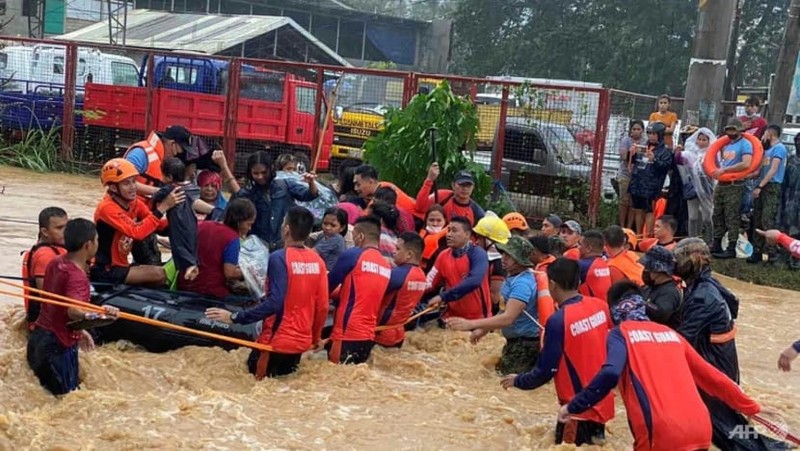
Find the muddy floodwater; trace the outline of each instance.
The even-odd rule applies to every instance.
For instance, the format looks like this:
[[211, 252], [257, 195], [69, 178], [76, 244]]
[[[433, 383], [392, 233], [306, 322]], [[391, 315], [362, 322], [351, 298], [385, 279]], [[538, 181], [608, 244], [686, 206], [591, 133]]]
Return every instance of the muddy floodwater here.
[[[333, 366], [321, 354], [306, 357], [298, 374], [282, 379], [257, 382], [244, 368], [248, 350], [225, 351], [217, 348], [185, 348], [165, 354], [151, 354], [121, 342], [81, 354], [82, 389], [57, 400], [39, 386], [25, 359], [26, 336], [21, 301], [14, 297], [0, 295], [0, 450], [147, 449], [413, 449], [572, 449], [552, 445], [557, 405], [552, 383], [533, 392], [503, 391], [493, 370], [504, 340], [492, 334], [476, 346], [469, 345], [465, 333], [437, 330], [410, 333], [402, 351], [375, 350], [369, 365]], [[780, 373], [775, 366], [780, 352], [800, 336], [799, 293], [751, 285], [721, 276], [721, 280], [741, 298], [738, 345], [744, 391], [779, 412], [795, 434], [800, 430], [800, 360], [793, 373]], [[64, 207], [72, 217], [90, 217], [102, 193], [98, 178], [55, 174], [39, 174], [0, 166], [0, 275], [19, 275], [20, 253], [35, 241], [37, 211], [52, 204]], [[606, 449], [628, 449], [633, 442], [619, 401], [616, 418], [608, 425]]]

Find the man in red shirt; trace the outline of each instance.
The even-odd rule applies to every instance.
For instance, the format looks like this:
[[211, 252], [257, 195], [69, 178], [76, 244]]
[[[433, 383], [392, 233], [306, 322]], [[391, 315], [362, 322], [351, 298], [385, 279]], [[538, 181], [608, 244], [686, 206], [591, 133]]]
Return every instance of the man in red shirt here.
[[768, 124], [766, 120], [758, 114], [760, 107], [760, 98], [751, 95], [745, 102], [745, 115], [739, 116], [744, 128], [744, 132], [755, 136], [761, 139], [768, 126]]
[[[38, 218], [39, 230], [37, 243], [29, 250], [23, 254], [22, 276], [24, 285], [40, 289], [43, 289], [44, 275], [48, 264], [55, 258], [66, 253], [64, 247], [64, 232], [68, 219], [66, 211], [58, 207], [48, 207], [41, 211]], [[27, 321], [31, 329], [39, 314], [40, 308], [40, 302], [30, 301], [26, 294], [24, 301]]]
[[461, 171], [456, 174], [452, 184], [452, 190], [437, 190], [436, 196], [432, 195], [433, 185], [441, 172], [438, 163], [434, 163], [429, 167], [428, 175], [417, 195], [416, 202], [416, 213], [423, 216], [430, 206], [436, 203], [444, 207], [448, 221], [457, 216], [467, 217], [472, 226], [476, 225], [479, 220], [483, 218], [485, 212], [471, 197], [474, 190], [475, 180], [471, 173], [467, 171]]
[[208, 308], [205, 315], [210, 319], [226, 323], [248, 324], [264, 319], [261, 333], [257, 341], [272, 347], [272, 352], [253, 350], [248, 360], [248, 369], [259, 379], [289, 375], [297, 370], [303, 353], [319, 345], [322, 329], [328, 312], [328, 286], [324, 262], [314, 250], [303, 246], [314, 225], [314, 215], [304, 207], [294, 206], [287, 211], [282, 228], [282, 237], [285, 247], [270, 254], [268, 270], [268, 291], [259, 304], [239, 312], [232, 313], [224, 309]]
[[[645, 302], [634, 283], [620, 282], [610, 289], [609, 300], [613, 321], [616, 326], [607, 336], [607, 358], [601, 369], [587, 385], [559, 410], [559, 420], [563, 421], [591, 409], [618, 385], [626, 408], [629, 426], [634, 438], [634, 449], [638, 451], [651, 450], [690, 450], [709, 449], [711, 445], [712, 427], [709, 412], [697, 388], [749, 416], [762, 411], [758, 403], [743, 393], [736, 383], [704, 360], [681, 335], [666, 326], [649, 321], [645, 311]], [[760, 449], [755, 446], [747, 449]]]
[[445, 304], [447, 308], [441, 318], [458, 317], [469, 319], [478, 319], [492, 316], [490, 291], [488, 278], [489, 262], [486, 251], [471, 241], [471, 225], [467, 217], [455, 216], [450, 223], [447, 236], [448, 248], [440, 254], [427, 276], [431, 289], [437, 290], [443, 285], [445, 290], [428, 301], [428, 306]]
[[[79, 370], [78, 345], [85, 350], [93, 349], [94, 343], [90, 334], [85, 330], [74, 330], [70, 328], [70, 321], [90, 320], [98, 317], [97, 313], [89, 313], [77, 307], [64, 307], [42, 303], [41, 310], [29, 339], [27, 347], [27, 361], [42, 385], [55, 395], [65, 394], [78, 388], [79, 382]], [[85, 302], [90, 302], [90, 284], [86, 273], [88, 269], [87, 263], [95, 254], [98, 247], [97, 233], [94, 224], [90, 221], [78, 218], [67, 222], [64, 231], [64, 243], [67, 253], [52, 260], [45, 273], [43, 289], [48, 292]], [[104, 306], [105, 313], [110, 317], [116, 317], [119, 309], [109, 306]]]
[[[560, 308], [547, 319], [545, 327], [544, 344], [535, 368], [530, 372], [505, 376], [500, 383], [506, 389], [514, 387], [524, 390], [533, 390], [553, 379], [559, 404], [565, 405], [579, 392], [586, 387], [593, 376], [600, 370], [606, 355], [605, 340], [612, 323], [607, 304], [599, 299], [583, 296], [578, 293], [579, 275], [579, 264], [571, 259], [559, 258], [547, 268], [549, 287], [553, 298]], [[613, 394], [607, 393], [590, 408], [577, 417], [580, 421], [567, 419], [559, 420], [556, 429], [556, 443], [569, 443], [578, 446], [585, 444], [599, 444], [604, 437], [605, 423], [614, 418], [614, 407]]]
[[580, 276], [581, 284], [579, 290], [581, 294], [606, 300], [608, 290], [611, 286], [611, 275], [608, 264], [602, 255], [605, 244], [601, 231], [591, 230], [585, 233], [581, 238], [579, 250], [580, 250]]
[[328, 358], [332, 363], [359, 364], [367, 361], [373, 348], [379, 309], [390, 282], [391, 268], [379, 250], [381, 228], [379, 219], [373, 216], [364, 216], [356, 221], [352, 234], [355, 247], [347, 250], [342, 254], [328, 276], [328, 287], [332, 292], [341, 286], [334, 314], [334, 321], [328, 349]]
[[376, 333], [375, 342], [383, 347], [401, 347], [405, 337], [403, 325], [419, 303], [427, 288], [427, 281], [425, 273], [420, 269], [419, 265], [424, 245], [422, 238], [417, 233], [407, 232], [399, 236], [394, 261], [396, 266], [392, 268], [390, 280], [387, 290], [380, 307], [378, 326], [380, 330]]

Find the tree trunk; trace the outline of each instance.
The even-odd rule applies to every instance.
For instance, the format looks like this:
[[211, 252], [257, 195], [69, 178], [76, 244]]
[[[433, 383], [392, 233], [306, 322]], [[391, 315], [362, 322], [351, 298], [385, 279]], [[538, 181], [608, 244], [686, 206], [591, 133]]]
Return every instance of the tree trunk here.
[[780, 49], [775, 76], [770, 94], [766, 118], [769, 123], [782, 124], [785, 118], [798, 55], [800, 51], [800, 0], [792, 0], [789, 10], [782, 44]]

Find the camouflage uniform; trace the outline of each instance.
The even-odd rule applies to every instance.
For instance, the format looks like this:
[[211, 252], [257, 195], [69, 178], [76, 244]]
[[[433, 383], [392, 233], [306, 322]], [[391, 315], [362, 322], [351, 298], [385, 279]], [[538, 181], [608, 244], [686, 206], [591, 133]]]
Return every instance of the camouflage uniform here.
[[729, 248], [734, 248], [740, 232], [740, 211], [744, 187], [742, 182], [738, 181], [731, 183], [721, 182], [717, 184], [714, 194], [713, 224], [714, 232], [713, 236], [715, 245], [722, 240], [726, 232], [728, 232]]
[[503, 347], [501, 359], [496, 366], [496, 371], [503, 375], [514, 374], [521, 374], [531, 371], [536, 365], [540, 352], [540, 343], [539, 339], [523, 338], [507, 339], [507, 344]]
[[[753, 214], [754, 228], [763, 230], [767, 230], [775, 228], [780, 201], [780, 193], [781, 185], [777, 183], [767, 183], [765, 187], [761, 190], [759, 197], [754, 202], [754, 209]], [[775, 246], [768, 245], [764, 237], [758, 234], [754, 234], [753, 240], [754, 254], [760, 255], [765, 252], [771, 256], [776, 252]]]

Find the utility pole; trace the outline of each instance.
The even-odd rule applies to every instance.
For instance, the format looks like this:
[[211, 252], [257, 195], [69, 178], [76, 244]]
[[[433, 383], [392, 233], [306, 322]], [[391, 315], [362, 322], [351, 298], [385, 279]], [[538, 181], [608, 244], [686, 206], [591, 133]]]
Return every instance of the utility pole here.
[[697, 25], [692, 57], [690, 61], [685, 98], [683, 120], [685, 124], [704, 126], [716, 131], [720, 128], [719, 120], [722, 114], [722, 109], [728, 52], [735, 11], [738, 2], [729, 0], [699, 0]]
[[770, 96], [768, 100], [768, 108], [766, 118], [769, 123], [783, 124], [786, 114], [798, 57], [800, 50], [800, 0], [792, 0], [790, 5], [783, 39], [778, 57], [776, 72], [770, 92]]

